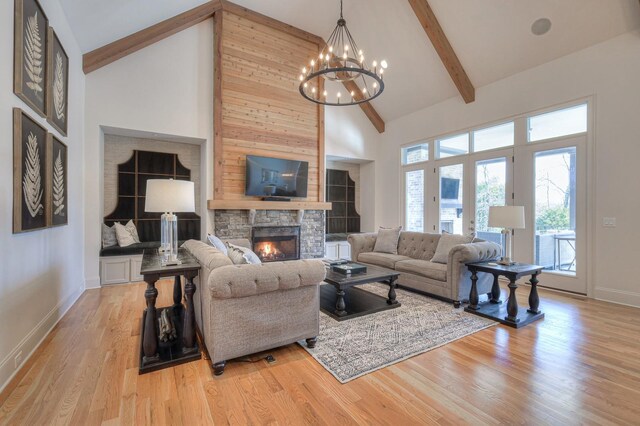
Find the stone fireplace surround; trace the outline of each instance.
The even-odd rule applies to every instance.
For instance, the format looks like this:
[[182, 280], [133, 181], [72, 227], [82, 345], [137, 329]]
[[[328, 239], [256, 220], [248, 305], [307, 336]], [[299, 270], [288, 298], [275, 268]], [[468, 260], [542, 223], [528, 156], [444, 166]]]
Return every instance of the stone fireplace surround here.
[[[253, 227], [272, 226], [300, 226], [300, 259], [320, 258], [324, 257], [325, 215], [325, 210], [307, 210], [303, 211], [293, 210], [214, 210], [214, 234], [221, 239], [233, 239], [242, 238], [251, 241]], [[299, 212], [303, 212], [301, 222]]]

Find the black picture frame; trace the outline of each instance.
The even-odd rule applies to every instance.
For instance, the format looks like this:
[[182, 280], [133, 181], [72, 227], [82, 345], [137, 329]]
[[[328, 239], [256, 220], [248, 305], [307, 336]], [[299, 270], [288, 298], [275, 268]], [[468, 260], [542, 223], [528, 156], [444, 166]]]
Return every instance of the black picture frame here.
[[47, 201], [48, 221], [47, 223], [50, 227], [63, 226], [68, 224], [68, 154], [68, 150], [67, 145], [54, 136], [50, 132], [47, 137], [47, 153], [46, 157], [47, 167], [47, 190], [48, 194]]
[[40, 116], [46, 117], [47, 95], [47, 44], [49, 21], [41, 6], [37, 0], [15, 0], [14, 19], [14, 93]]
[[47, 105], [46, 109], [47, 115], [47, 121], [63, 136], [67, 136], [68, 122], [68, 94], [69, 72], [69, 58], [66, 52], [53, 28], [49, 27], [47, 39]]
[[47, 208], [48, 190], [46, 180], [47, 164], [46, 160], [47, 146], [47, 131], [19, 108], [13, 108], [14, 143], [14, 185], [13, 234], [46, 228], [48, 224], [48, 212]]

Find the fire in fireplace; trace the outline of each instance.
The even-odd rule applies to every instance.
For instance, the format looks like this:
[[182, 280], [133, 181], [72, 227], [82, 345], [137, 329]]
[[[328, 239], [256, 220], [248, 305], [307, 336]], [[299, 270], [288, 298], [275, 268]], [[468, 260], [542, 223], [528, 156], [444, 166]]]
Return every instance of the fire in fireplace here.
[[253, 250], [263, 262], [268, 262], [290, 260], [295, 260], [300, 258], [300, 243], [299, 239], [300, 233], [300, 226], [267, 226], [265, 227], [254, 227], [252, 231], [252, 240]]

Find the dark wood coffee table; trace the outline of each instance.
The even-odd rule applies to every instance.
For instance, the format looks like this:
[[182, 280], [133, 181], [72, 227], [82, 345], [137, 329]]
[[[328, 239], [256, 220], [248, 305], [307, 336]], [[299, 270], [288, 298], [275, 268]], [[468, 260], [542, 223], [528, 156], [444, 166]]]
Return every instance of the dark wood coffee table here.
[[[145, 373], [201, 358], [196, 335], [193, 295], [197, 289], [193, 281], [200, 271], [200, 265], [197, 260], [184, 249], [180, 248], [178, 252], [178, 258], [183, 264], [168, 266], [162, 266], [161, 259], [157, 249], [148, 249], [144, 251], [140, 272], [148, 286], [145, 291], [146, 307], [143, 313], [142, 322], [139, 373]], [[156, 282], [162, 277], [174, 277], [173, 302], [172, 306], [156, 309], [156, 300], [158, 292], [155, 286]], [[177, 339], [167, 342], [160, 342], [158, 332], [158, 320], [163, 310], [167, 310], [177, 333]], [[180, 276], [185, 276], [184, 290], [186, 307], [182, 305], [182, 292]]]
[[[336, 320], [341, 321], [399, 307], [402, 305], [396, 300], [396, 281], [400, 273], [393, 270], [375, 266], [367, 265], [367, 272], [358, 274], [346, 275], [328, 269], [325, 279], [326, 284], [320, 286], [321, 310]], [[389, 285], [388, 297], [385, 298], [354, 286], [376, 282], [383, 282]]]

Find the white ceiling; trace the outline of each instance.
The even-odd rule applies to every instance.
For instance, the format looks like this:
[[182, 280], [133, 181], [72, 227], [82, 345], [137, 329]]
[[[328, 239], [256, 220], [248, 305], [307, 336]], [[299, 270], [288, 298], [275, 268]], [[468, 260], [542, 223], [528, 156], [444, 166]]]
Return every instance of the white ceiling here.
[[[473, 84], [477, 88], [640, 27], [640, 3], [636, 0], [428, 0]], [[457, 95], [457, 91], [406, 0], [344, 0], [344, 15], [352, 34], [369, 59], [387, 59], [390, 67], [385, 74], [386, 91], [372, 103], [386, 122]], [[82, 51], [87, 52], [203, 3], [203, 0], [60, 0]], [[326, 38], [333, 29], [339, 13], [339, 0], [234, 0], [238, 4]], [[552, 21], [550, 33], [534, 37], [530, 29], [532, 23], [543, 16]]]

